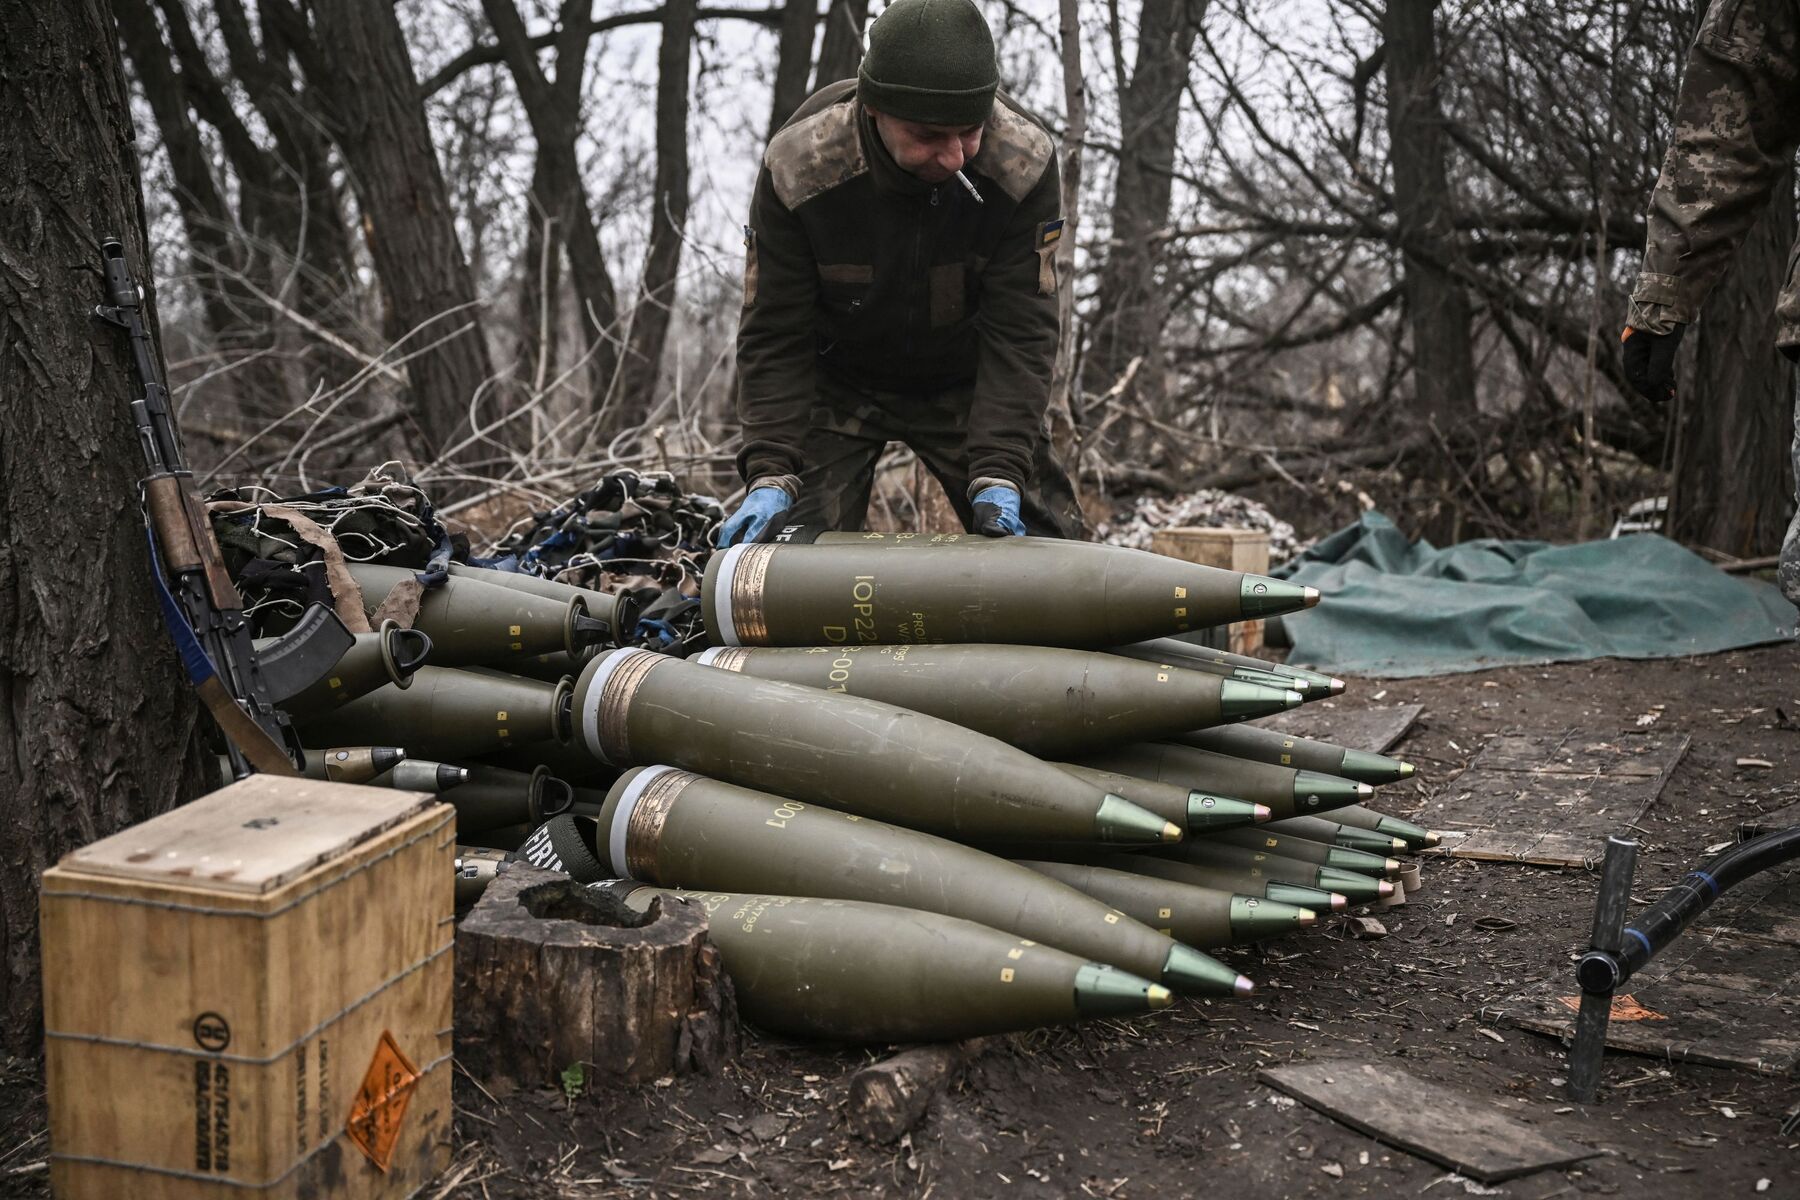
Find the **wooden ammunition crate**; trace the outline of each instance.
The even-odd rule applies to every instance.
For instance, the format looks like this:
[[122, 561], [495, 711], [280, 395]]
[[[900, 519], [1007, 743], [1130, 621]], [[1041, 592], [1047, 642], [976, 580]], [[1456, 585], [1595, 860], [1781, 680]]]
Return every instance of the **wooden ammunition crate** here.
[[413, 1194], [447, 1165], [450, 1139], [454, 812], [431, 796], [389, 789], [257, 775], [69, 855], [43, 875], [41, 913], [52, 1184], [58, 1198], [405, 1197]]
[[[1269, 540], [1266, 531], [1202, 527], [1176, 527], [1152, 533], [1151, 551], [1159, 554], [1226, 570], [1265, 575], [1269, 568]], [[1237, 622], [1208, 632], [1215, 636], [1202, 639], [1202, 644], [1242, 655], [1258, 655], [1263, 647], [1263, 622], [1259, 620]]]

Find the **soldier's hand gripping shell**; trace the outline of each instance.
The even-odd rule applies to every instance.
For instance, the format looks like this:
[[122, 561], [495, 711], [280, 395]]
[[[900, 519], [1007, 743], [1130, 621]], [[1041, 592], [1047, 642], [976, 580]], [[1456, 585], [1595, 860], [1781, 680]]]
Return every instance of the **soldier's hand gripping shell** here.
[[1021, 495], [1013, 487], [995, 484], [982, 489], [972, 497], [974, 532], [990, 537], [1021, 536], [1027, 532], [1021, 516]]
[[792, 507], [793, 500], [785, 489], [777, 486], [761, 486], [750, 489], [739, 509], [721, 525], [718, 532], [718, 545], [722, 548], [745, 542], [759, 542], [774, 527], [780, 516]]

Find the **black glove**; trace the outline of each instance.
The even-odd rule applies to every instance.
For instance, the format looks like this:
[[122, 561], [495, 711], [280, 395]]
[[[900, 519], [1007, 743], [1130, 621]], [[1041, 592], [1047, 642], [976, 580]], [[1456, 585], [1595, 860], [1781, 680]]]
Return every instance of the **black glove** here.
[[1622, 335], [1624, 373], [1638, 394], [1653, 402], [1664, 403], [1673, 399], [1675, 392], [1675, 358], [1687, 326], [1678, 323], [1669, 334], [1659, 335], [1627, 325]]

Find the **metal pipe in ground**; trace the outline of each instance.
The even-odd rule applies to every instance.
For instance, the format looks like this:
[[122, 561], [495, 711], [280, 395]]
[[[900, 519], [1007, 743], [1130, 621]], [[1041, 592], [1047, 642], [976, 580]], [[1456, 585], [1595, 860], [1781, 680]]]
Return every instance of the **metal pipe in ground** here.
[[[1616, 973], [1583, 972], [1578, 964], [1577, 977], [1582, 985], [1582, 998], [1570, 1050], [1567, 1092], [1574, 1101], [1585, 1104], [1594, 1101], [1601, 1074]], [[1610, 836], [1607, 843], [1593, 923], [1590, 949], [1584, 960], [1598, 956], [1614, 962], [1619, 954], [1639, 844], [1636, 840]]]

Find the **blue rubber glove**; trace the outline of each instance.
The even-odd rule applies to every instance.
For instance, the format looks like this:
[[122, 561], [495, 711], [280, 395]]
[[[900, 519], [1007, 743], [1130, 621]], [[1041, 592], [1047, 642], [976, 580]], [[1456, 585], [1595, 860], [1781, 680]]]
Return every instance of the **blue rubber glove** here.
[[718, 535], [718, 545], [722, 548], [744, 542], [759, 542], [778, 519], [792, 507], [793, 501], [785, 490], [779, 487], [766, 486], [751, 489], [736, 512], [721, 525]]
[[1019, 492], [1011, 487], [995, 485], [983, 489], [972, 498], [975, 531], [987, 537], [1021, 536], [1027, 532], [1021, 517], [1021, 497]]

